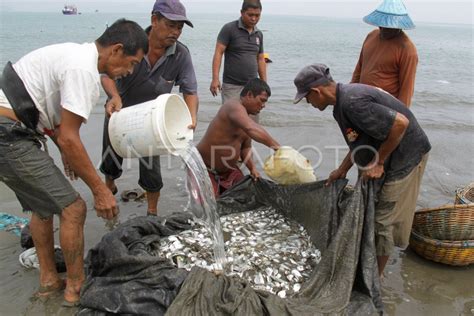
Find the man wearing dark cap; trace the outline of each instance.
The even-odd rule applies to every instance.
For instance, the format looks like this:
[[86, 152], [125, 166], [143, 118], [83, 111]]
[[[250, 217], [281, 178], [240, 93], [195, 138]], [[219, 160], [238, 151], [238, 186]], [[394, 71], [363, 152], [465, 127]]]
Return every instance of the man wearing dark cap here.
[[398, 99], [408, 107], [411, 105], [411, 100], [414, 92], [415, 78], [418, 61], [418, 57], [416, 47], [403, 30], [416, 28], [408, 14], [406, 8], [401, 0], [385, 0], [377, 9], [370, 14], [364, 17], [364, 22], [379, 27], [368, 34], [363, 44], [358, 61], [351, 80], [352, 83], [362, 83], [378, 87], [388, 92]]
[[[192, 116], [192, 124], [189, 128], [194, 129], [197, 122], [198, 99], [197, 92], [197, 83], [193, 65], [188, 48], [178, 41], [184, 25], [193, 26], [186, 16], [185, 7], [177, 0], [157, 0], [153, 7], [151, 18], [151, 25], [147, 29], [149, 40], [149, 51], [140, 64], [136, 65], [132, 75], [115, 81], [102, 77], [102, 84], [109, 98], [106, 105], [106, 117], [104, 123], [102, 161], [100, 169], [105, 176], [106, 185], [114, 194], [118, 191], [114, 180], [121, 176], [122, 170], [121, 165], [123, 160], [113, 150], [109, 140], [108, 129], [109, 116], [115, 111], [119, 111], [121, 107], [126, 107], [152, 100], [165, 93], [170, 93], [174, 85], [178, 85]], [[159, 156], [140, 158], [139, 184], [147, 193], [148, 215], [156, 215], [160, 191], [163, 186], [160, 168], [160, 161]]]
[[358, 166], [362, 179], [374, 179], [382, 185], [377, 195], [375, 218], [375, 237], [379, 274], [382, 274], [389, 257], [395, 246], [403, 248], [407, 247], [421, 181], [431, 145], [426, 135], [409, 109], [400, 101], [381, 89], [362, 84], [343, 84], [334, 82], [326, 65], [314, 64], [305, 67], [297, 75], [294, 81], [297, 91], [294, 104], [304, 98], [314, 107], [323, 112], [329, 104], [333, 106], [333, 116], [337, 122], [350, 150], [339, 167], [331, 173], [327, 181], [327, 185], [339, 178], [345, 178], [347, 173], [354, 163]]
[[[211, 94], [215, 97], [220, 90], [223, 104], [229, 99], [234, 98], [238, 99], [245, 84], [250, 80], [258, 77], [267, 82], [266, 65], [263, 46], [263, 34], [257, 27], [260, 18], [262, 7], [259, 0], [244, 0], [242, 5], [241, 16], [238, 20], [230, 22], [224, 25], [219, 33], [213, 58], [212, 65], [212, 81], [210, 87]], [[219, 78], [219, 74], [223, 55], [225, 55], [224, 65], [223, 82], [222, 86]]]

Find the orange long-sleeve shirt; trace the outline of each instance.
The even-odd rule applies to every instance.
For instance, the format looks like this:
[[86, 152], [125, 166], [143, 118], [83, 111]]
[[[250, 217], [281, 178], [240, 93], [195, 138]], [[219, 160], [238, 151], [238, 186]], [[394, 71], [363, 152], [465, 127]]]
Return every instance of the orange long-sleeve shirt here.
[[379, 35], [379, 30], [377, 29], [368, 34], [363, 44], [358, 62], [352, 76], [351, 83], [361, 83], [379, 87], [391, 94], [409, 107], [414, 91], [415, 78], [418, 59], [416, 48], [407, 35], [403, 32], [397, 37], [387, 40], [381, 39]]

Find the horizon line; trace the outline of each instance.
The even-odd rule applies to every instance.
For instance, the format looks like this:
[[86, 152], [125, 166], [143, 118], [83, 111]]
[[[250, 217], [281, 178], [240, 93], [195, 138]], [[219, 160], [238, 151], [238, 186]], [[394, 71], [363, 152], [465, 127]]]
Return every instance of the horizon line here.
[[[309, 18], [313, 17], [318, 18], [327, 18], [341, 20], [358, 20], [362, 21], [362, 18], [356, 17], [341, 17], [330, 15], [326, 16], [318, 15], [305, 15], [283, 14], [271, 12], [264, 15], [267, 16], [273, 16], [296, 17]], [[83, 13], [92, 14], [111, 14], [132, 13], [134, 14], [141, 13], [149, 15], [149, 13], [138, 11], [104, 11], [98, 10], [96, 11], [87, 9], [89, 10], [83, 11], [79, 11], [77, 15], [82, 15]], [[7, 12], [12, 13], [31, 13], [35, 14], [48, 13], [57, 13], [62, 16], [61, 11], [52, 10], [38, 11], [32, 11], [15, 9], [11, 9], [7, 8], [7, 10], [1, 10], [3, 14]], [[423, 20], [419, 20], [417, 23], [437, 25], [457, 25], [468, 26], [474, 23], [455, 22], [439, 22]], [[198, 13], [189, 14], [190, 16], [195, 15], [206, 15], [217, 14], [213, 13], [198, 12]], [[219, 14], [224, 15], [238, 15], [233, 13], [227, 12], [219, 12]]]

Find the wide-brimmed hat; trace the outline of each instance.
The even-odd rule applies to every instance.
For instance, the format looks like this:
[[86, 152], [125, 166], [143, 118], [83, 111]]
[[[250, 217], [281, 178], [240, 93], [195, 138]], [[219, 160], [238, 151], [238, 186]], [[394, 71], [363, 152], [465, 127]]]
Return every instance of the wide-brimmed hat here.
[[153, 7], [152, 13], [158, 12], [166, 18], [173, 21], [181, 21], [187, 24], [188, 26], [193, 27], [193, 25], [186, 16], [186, 10], [183, 4], [178, 0], [156, 0], [156, 1]]
[[371, 25], [379, 27], [398, 29], [414, 29], [415, 25], [409, 16], [405, 6], [401, 0], [384, 0], [384, 2], [374, 11], [370, 14], [364, 17], [363, 21]]

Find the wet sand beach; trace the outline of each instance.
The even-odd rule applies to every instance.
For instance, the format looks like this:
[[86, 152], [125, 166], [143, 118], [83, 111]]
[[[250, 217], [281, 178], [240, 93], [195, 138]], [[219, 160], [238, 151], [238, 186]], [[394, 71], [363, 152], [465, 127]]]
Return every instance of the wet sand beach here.
[[[386, 315], [474, 315], [474, 266], [466, 267], [453, 267], [426, 261], [409, 249], [405, 251], [398, 251], [391, 257], [382, 282], [383, 299]], [[62, 296], [56, 296], [44, 302], [31, 298], [38, 287], [38, 270], [25, 270], [19, 263], [18, 258], [21, 250], [19, 237], [3, 231], [0, 234], [0, 260], [1, 264], [0, 277], [2, 284], [0, 291], [0, 315], [73, 315], [77, 309], [60, 307]], [[443, 130], [424, 127], [433, 145], [418, 202], [419, 207], [433, 207], [453, 201], [455, 188], [472, 180], [472, 176], [464, 166], [470, 166], [474, 155], [472, 147], [466, 148], [465, 153], [457, 155], [455, 159], [450, 159], [453, 154], [452, 149], [462, 147], [464, 139], [471, 133], [470, 129], [456, 132], [456, 137], [452, 137], [449, 128]], [[271, 102], [261, 115], [261, 122], [270, 133], [283, 144], [299, 148], [310, 145], [320, 149], [321, 157], [314, 148], [301, 151], [314, 163], [322, 158], [316, 172], [318, 179], [324, 179], [336, 166], [336, 152], [327, 146], [345, 146], [335, 122], [331, 119], [329, 111], [322, 113], [303, 104], [299, 109], [303, 114], [316, 118], [316, 123], [282, 127], [275, 118]], [[165, 215], [175, 211], [183, 211], [187, 203], [182, 164], [176, 157], [162, 157], [162, 174], [165, 185], [159, 205], [160, 214]], [[92, 208], [93, 204], [91, 192], [80, 180], [73, 184], [89, 206], [85, 229], [85, 243], [86, 251], [96, 244], [110, 228], [109, 224], [97, 217]], [[96, 107], [87, 124], [81, 130], [82, 138], [94, 164], [98, 166], [101, 148], [101, 136], [103, 115], [100, 107]], [[12, 191], [0, 183], [0, 211], [19, 216], [25, 217]], [[138, 168], [136, 160], [126, 160], [124, 174], [117, 183], [120, 191], [137, 187]], [[146, 211], [145, 201], [137, 202], [133, 201], [125, 202], [119, 200], [120, 212], [119, 221], [123, 222], [132, 217], [144, 215]], [[217, 101], [201, 105], [199, 125], [195, 134], [195, 143], [201, 138], [210, 120], [218, 109]], [[269, 150], [257, 143], [255, 157], [261, 171], [263, 166], [258, 160], [264, 160], [269, 154]], [[58, 162], [58, 153], [51, 143], [49, 147], [54, 158]], [[355, 169], [349, 175], [351, 184], [355, 182]], [[339, 159], [347, 152], [341, 149]], [[55, 227], [59, 226], [56, 218]]]

